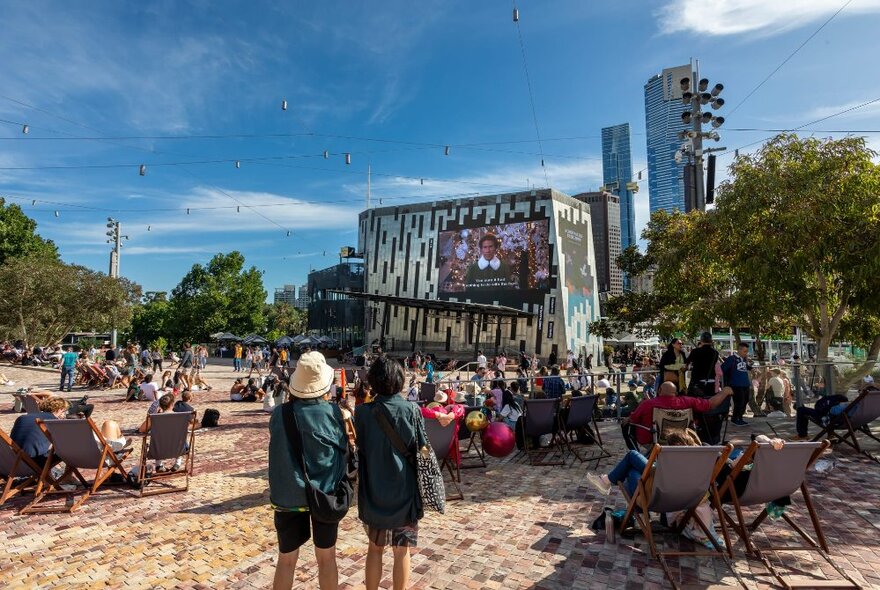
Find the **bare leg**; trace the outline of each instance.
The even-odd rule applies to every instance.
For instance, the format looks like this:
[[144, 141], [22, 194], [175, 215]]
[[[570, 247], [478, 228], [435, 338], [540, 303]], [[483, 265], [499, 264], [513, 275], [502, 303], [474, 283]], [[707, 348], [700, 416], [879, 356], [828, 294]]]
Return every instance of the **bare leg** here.
[[367, 590], [378, 590], [382, 575], [383, 565], [382, 561], [384, 548], [375, 544], [370, 540], [367, 556], [365, 575], [365, 585]]
[[315, 547], [315, 553], [318, 566], [318, 581], [320, 590], [337, 590], [338, 586], [338, 573], [335, 550], [335, 546], [330, 548], [322, 549]]
[[406, 590], [410, 573], [410, 553], [408, 547], [393, 547], [393, 590]]
[[299, 551], [298, 549], [288, 553], [279, 553], [278, 559], [275, 572], [273, 586], [273, 590], [291, 590], [293, 586], [294, 574], [298, 558]]

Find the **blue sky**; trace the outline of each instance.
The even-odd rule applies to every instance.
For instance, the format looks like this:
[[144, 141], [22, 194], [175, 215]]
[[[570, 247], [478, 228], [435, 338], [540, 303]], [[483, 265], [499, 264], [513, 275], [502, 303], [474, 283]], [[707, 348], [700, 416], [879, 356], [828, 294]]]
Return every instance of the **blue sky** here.
[[[384, 205], [546, 186], [511, 3], [387, 0], [383, 2], [218, 2], [88, 3], [89, 9], [40, 1], [7, 3], [0, 26], [0, 56], [4, 65], [0, 101], [0, 191], [38, 221], [40, 234], [57, 242], [64, 260], [106, 271], [109, 249], [104, 236], [107, 215], [120, 219], [129, 238], [123, 250], [122, 273], [149, 290], [171, 290], [194, 263], [206, 262], [213, 254], [238, 249], [264, 273], [266, 289], [304, 282], [309, 269], [333, 265], [340, 246], [357, 245], [356, 218], [365, 205], [367, 164], [371, 164], [373, 203]], [[704, 75], [725, 85], [721, 144], [733, 149], [772, 135], [733, 128], [792, 128], [880, 96], [876, 70], [880, 0], [854, 0], [731, 116], [733, 108], [846, 1], [687, 0], [592, 2], [580, 0], [525, 0], [517, 5], [549, 185], [571, 194], [601, 185], [600, 128], [628, 121], [633, 129], [634, 170], [645, 167], [643, 83], [653, 74], [697, 57]], [[807, 129], [828, 137], [828, 130], [880, 130], [880, 102]], [[647, 182], [636, 197], [638, 232], [648, 217]], [[879, 134], [869, 134], [868, 140], [877, 149]], [[205, 135], [246, 137], [182, 139]]]

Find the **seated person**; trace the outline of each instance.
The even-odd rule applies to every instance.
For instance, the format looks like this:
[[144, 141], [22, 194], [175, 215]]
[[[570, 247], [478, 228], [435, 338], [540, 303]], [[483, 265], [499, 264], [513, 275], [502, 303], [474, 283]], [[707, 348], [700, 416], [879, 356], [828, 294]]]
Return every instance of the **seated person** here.
[[137, 378], [133, 378], [130, 382], [126, 394], [125, 401], [136, 401], [140, 399], [142, 394], [140, 384]]
[[149, 372], [144, 378], [143, 382], [139, 386], [141, 395], [140, 399], [152, 402], [159, 398], [161, 395], [158, 385], [153, 382], [153, 375]]
[[419, 397], [420, 392], [419, 387], [417, 381], [416, 375], [412, 375], [409, 383], [409, 387], [407, 393], [406, 400], [412, 402], [418, 402], [420, 398]]
[[118, 368], [114, 362], [105, 362], [103, 366], [104, 371], [109, 382], [108, 387], [112, 388], [116, 386], [117, 382], [121, 380], [121, 375]]
[[654, 397], [655, 391], [656, 377], [652, 374], [650, 374], [645, 377], [645, 382], [642, 391], [644, 397], [649, 398]]
[[63, 398], [56, 396], [51, 396], [40, 401], [39, 406], [40, 412], [22, 415], [17, 418], [10, 432], [10, 438], [30, 457], [41, 467], [45, 465], [50, 447], [49, 441], [36, 424], [37, 419], [43, 420], [64, 419], [69, 404]]
[[643, 386], [647, 383], [642, 379], [639, 373], [633, 373], [631, 378], [628, 382], [627, 385], [632, 388]]
[[190, 403], [193, 399], [192, 392], [188, 390], [186, 390], [181, 393], [181, 399], [174, 403], [172, 411], [175, 412], [195, 412], [194, 408], [192, 407]]
[[424, 419], [435, 419], [444, 427], [453, 426], [454, 433], [450, 442], [449, 456], [454, 460], [456, 464], [460, 464], [460, 454], [458, 437], [459, 423], [465, 414], [465, 410], [464, 406], [454, 400], [450, 400], [447, 392], [438, 390], [435, 395], [434, 401], [445, 406], [441, 408], [434, 408], [420, 407], [421, 412]]
[[262, 401], [265, 394], [265, 392], [259, 384], [258, 385], [255, 378], [249, 378], [243, 393], [242, 401], [250, 402], [257, 401]]
[[691, 409], [696, 413], [704, 413], [718, 406], [734, 392], [731, 388], [726, 387], [719, 393], [709, 399], [696, 398], [677, 394], [678, 390], [677, 384], [671, 381], [666, 381], [660, 386], [657, 397], [645, 400], [640, 403], [628, 418], [624, 419], [622, 426], [625, 441], [629, 449], [637, 449], [639, 445], [647, 445], [652, 443], [653, 439], [651, 430], [653, 426], [653, 409], [657, 408], [677, 410]]
[[173, 386], [176, 391], [181, 391], [186, 389], [190, 389], [190, 384], [187, 378], [185, 369], [179, 369], [175, 371], [173, 378]]
[[128, 447], [132, 441], [124, 437], [119, 424], [114, 420], [105, 420], [101, 426], [101, 432], [103, 437], [114, 453], [118, 453]]
[[231, 388], [230, 393], [230, 401], [243, 401], [246, 388], [246, 386], [243, 381], [243, 378], [237, 378], [234, 382]]
[[164, 390], [169, 393], [174, 390], [174, 382], [172, 377], [172, 373], [170, 370], [166, 370], [163, 374], [160, 383], [160, 389]]
[[502, 407], [497, 418], [511, 428], [515, 429], [517, 420], [523, 415], [522, 408], [516, 399], [515, 394], [518, 389], [518, 384], [514, 382], [510, 384], [510, 389], [503, 392], [502, 399]]
[[[814, 408], [803, 406], [796, 409], [796, 426], [797, 436], [791, 439], [795, 441], [802, 441], [808, 439], [808, 426], [811, 418], [825, 422], [826, 418], [830, 420], [843, 413], [849, 402], [848, 398], [844, 395], [835, 394], [837, 395], [824, 396], [815, 402]], [[860, 390], [860, 394], [866, 391], [875, 391], [879, 389], [872, 383]]]
[[[174, 402], [174, 396], [170, 394], [165, 394], [156, 401], [152, 403], [148, 412], [148, 416], [172, 411], [172, 407]], [[184, 457], [178, 457], [171, 468], [172, 472], [180, 469], [183, 465]], [[156, 459], [154, 467], [157, 472], [166, 471], [162, 461]], [[148, 431], [146, 418], [137, 430], [143, 434]], [[188, 450], [188, 443], [185, 449]]]

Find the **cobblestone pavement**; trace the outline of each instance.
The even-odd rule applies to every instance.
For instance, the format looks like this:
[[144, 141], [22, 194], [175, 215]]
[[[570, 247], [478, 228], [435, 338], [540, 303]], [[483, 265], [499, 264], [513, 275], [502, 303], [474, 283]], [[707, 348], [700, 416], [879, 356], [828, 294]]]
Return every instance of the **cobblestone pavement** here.
[[[141, 499], [116, 487], [101, 492], [72, 515], [17, 515], [26, 498], [13, 500], [0, 508], [0, 586], [7, 588], [176, 588], [180, 589], [263, 588], [271, 586], [276, 548], [266, 478], [267, 416], [258, 404], [229, 403], [226, 393], [234, 375], [230, 367], [209, 366], [205, 377], [216, 387], [213, 392], [196, 392], [195, 406], [200, 413], [209, 407], [221, 410], [221, 426], [196, 435], [196, 470], [189, 492]], [[430, 514], [420, 524], [420, 546], [413, 558], [413, 588], [532, 588], [536, 589], [601, 588], [635, 589], [669, 587], [657, 562], [651, 559], [641, 535], [606, 545], [604, 533], [594, 533], [588, 526], [606, 503], [585, 482], [584, 475], [591, 466], [577, 462], [565, 467], [534, 467], [514, 455], [503, 460], [488, 458], [488, 468], [463, 470], [464, 501], [449, 502], [446, 516]], [[809, 480], [834, 560], [865, 587], [880, 588], [880, 557], [877, 540], [880, 527], [880, 465], [847, 449], [835, 450], [836, 467], [827, 475], [811, 474]], [[338, 547], [341, 589], [363, 587], [366, 538], [354, 511], [342, 521]], [[146, 411], [146, 402], [122, 402], [123, 391], [91, 392], [96, 423], [115, 418], [127, 429], [137, 427]], [[735, 584], [735, 579], [721, 560], [670, 560], [674, 572], [683, 582]], [[734, 564], [750, 588], [771, 588], [774, 581], [757, 560], [747, 559], [737, 544]], [[45, 370], [1, 367], [19, 386], [25, 383], [56, 387], [57, 373]], [[785, 554], [780, 558], [788, 567], [833, 578], [834, 570], [807, 554]], [[300, 559], [296, 588], [317, 588], [314, 556], [308, 543]], [[768, 421], [762, 419], [745, 428], [731, 428], [730, 439], [741, 444], [753, 432], [772, 434]], [[8, 387], [0, 390], [0, 426], [8, 432], [15, 418]], [[613, 457], [621, 455], [622, 444], [615, 424], [606, 421], [601, 428]], [[780, 434], [793, 434], [793, 421], [771, 421]], [[389, 554], [381, 587], [391, 587]], [[623, 500], [615, 490], [607, 502], [622, 508]], [[796, 499], [791, 513], [802, 520]], [[602, 461], [603, 470], [610, 468], [613, 460]]]

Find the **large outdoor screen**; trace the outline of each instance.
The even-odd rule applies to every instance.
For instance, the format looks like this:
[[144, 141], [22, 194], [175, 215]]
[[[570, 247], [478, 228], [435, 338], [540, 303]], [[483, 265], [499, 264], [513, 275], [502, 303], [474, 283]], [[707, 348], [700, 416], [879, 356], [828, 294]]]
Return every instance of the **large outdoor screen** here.
[[511, 298], [512, 292], [545, 290], [549, 288], [550, 265], [549, 220], [537, 220], [439, 232], [438, 240], [439, 268], [438, 295], [442, 298], [454, 297], [479, 301], [505, 300]]

